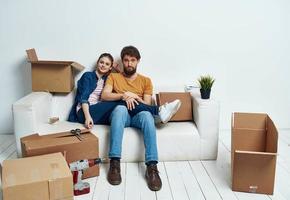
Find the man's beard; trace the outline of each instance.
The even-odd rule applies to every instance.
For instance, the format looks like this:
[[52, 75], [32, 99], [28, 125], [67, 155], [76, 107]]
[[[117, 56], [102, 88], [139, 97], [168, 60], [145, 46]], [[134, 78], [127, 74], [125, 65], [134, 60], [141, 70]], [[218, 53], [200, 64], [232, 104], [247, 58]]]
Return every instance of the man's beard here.
[[124, 71], [125, 75], [130, 76], [131, 76], [136, 73], [137, 67], [132, 70], [128, 70], [128, 69], [124, 67]]

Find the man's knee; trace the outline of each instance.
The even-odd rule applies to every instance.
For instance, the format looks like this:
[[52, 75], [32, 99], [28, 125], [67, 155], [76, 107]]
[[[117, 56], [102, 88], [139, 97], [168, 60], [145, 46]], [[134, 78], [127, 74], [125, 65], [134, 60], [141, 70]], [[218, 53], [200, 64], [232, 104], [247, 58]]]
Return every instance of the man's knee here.
[[125, 123], [127, 119], [129, 114], [126, 106], [120, 105], [119, 105], [115, 107], [111, 114], [109, 119], [112, 124], [112, 120], [117, 121], [115, 120], [119, 121], [118, 120], [124, 121], [122, 122]]
[[113, 114], [127, 115], [128, 114], [128, 110], [126, 106], [120, 105], [119, 105], [115, 107], [112, 113]]

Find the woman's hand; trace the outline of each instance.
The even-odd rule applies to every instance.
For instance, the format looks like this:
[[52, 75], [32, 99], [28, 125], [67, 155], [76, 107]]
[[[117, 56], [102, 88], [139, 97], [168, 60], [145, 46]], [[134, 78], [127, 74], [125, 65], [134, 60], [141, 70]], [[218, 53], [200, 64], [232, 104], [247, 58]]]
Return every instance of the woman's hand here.
[[93, 128], [94, 123], [91, 117], [92, 116], [90, 116], [86, 118], [85, 121], [85, 127], [89, 129]]

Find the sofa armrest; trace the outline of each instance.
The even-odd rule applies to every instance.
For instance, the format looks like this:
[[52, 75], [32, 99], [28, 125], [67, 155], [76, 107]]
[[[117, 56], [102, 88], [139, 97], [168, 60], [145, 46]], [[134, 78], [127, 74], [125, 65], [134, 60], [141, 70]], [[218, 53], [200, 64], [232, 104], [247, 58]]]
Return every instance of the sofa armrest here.
[[216, 159], [217, 157], [218, 146], [219, 124], [219, 102], [212, 99], [205, 100], [201, 99], [200, 94], [196, 92], [191, 92], [192, 97], [193, 101], [193, 115], [194, 121], [196, 125], [201, 138], [200, 149], [200, 159]]
[[13, 104], [14, 131], [17, 147], [17, 153], [20, 158], [21, 156], [21, 149], [20, 138], [24, 136], [32, 134], [37, 132], [39, 124], [43, 123], [47, 123], [50, 115], [51, 110], [52, 94], [45, 92], [33, 92], [22, 98]]

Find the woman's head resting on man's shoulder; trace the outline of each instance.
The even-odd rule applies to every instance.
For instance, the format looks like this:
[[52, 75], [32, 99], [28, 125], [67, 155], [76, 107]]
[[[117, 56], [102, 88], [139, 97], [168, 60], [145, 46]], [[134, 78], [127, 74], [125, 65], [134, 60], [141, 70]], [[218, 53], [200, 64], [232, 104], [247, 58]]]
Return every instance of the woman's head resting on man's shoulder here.
[[109, 73], [112, 69], [114, 60], [111, 54], [107, 53], [104, 53], [100, 55], [97, 61], [96, 67], [96, 71], [101, 75], [103, 75]]

